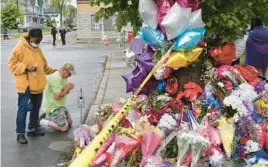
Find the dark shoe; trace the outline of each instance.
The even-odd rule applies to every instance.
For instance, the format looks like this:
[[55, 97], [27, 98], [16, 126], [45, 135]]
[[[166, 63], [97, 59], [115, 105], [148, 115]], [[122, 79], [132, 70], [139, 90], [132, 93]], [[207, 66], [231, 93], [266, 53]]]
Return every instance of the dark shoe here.
[[25, 134], [17, 134], [17, 142], [20, 144], [27, 144], [28, 142], [25, 136]]
[[36, 128], [32, 130], [28, 130], [27, 135], [28, 136], [44, 136], [45, 135], [45, 131], [39, 127], [37, 128]]

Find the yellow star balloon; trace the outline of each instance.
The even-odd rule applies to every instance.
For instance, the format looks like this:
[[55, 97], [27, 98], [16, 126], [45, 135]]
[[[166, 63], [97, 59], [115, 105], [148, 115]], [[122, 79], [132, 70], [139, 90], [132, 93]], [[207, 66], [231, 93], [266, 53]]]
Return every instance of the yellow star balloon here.
[[201, 54], [203, 50], [203, 48], [194, 48], [194, 49], [187, 51], [183, 51], [175, 52], [171, 53], [171, 54], [167, 62], [167, 67], [175, 68], [179, 68], [186, 67], [193, 63], [198, 59]]

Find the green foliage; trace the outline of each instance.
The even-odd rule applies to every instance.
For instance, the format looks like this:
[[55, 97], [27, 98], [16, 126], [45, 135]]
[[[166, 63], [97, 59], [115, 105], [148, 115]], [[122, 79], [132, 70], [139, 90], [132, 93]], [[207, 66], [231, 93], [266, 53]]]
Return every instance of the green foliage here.
[[95, 21], [99, 21], [102, 17], [103, 18], [107, 19], [112, 16], [117, 15], [116, 22], [116, 28], [119, 32], [124, 26], [126, 26], [129, 22], [133, 28], [134, 34], [135, 35], [137, 31], [138, 31], [142, 24], [142, 21], [139, 14], [138, 7], [139, 0], [127, 0], [129, 1], [123, 0], [89, 0], [90, 5], [92, 6], [97, 5], [97, 6], [104, 5], [111, 5], [111, 6], [103, 8], [100, 9], [95, 16]]
[[62, 22], [63, 24], [62, 16], [66, 15], [66, 14], [68, 11], [68, 4], [69, 4], [71, 0], [45, 0], [46, 2], [47, 3], [48, 3], [51, 8], [54, 9], [60, 13], [60, 24], [63, 25]]
[[50, 17], [46, 17], [47, 25], [48, 26], [50, 26], [51, 27], [54, 22], [53, 21]]
[[[266, 24], [268, 24], [268, 0], [228, 0], [202, 0], [202, 6], [203, 19], [206, 24], [207, 33], [206, 34], [207, 40], [210, 45], [217, 45], [223, 42], [242, 36], [244, 32], [248, 27], [250, 23], [251, 18], [256, 15], [261, 16]], [[143, 24], [138, 11], [138, 0], [88, 0], [91, 6], [95, 5], [99, 6], [102, 4], [107, 6], [96, 13], [95, 17], [96, 21], [100, 20], [102, 18], [108, 18], [112, 16], [117, 15], [116, 23], [116, 27], [119, 32], [122, 28], [130, 22], [133, 27], [134, 34], [140, 27]], [[209, 37], [213, 34], [216, 34], [219, 38], [215, 41], [211, 42]]]
[[1, 8], [1, 20], [3, 24], [3, 28], [13, 29], [17, 29], [18, 27], [17, 18], [19, 18], [19, 23], [23, 23], [24, 21], [24, 15], [20, 7], [17, 8], [15, 1], [9, 0], [7, 1], [5, 1]]
[[[238, 0], [202, 0], [202, 8], [203, 20], [206, 24], [206, 28], [207, 30], [206, 34], [207, 40], [210, 45], [217, 45], [226, 41], [229, 41], [240, 36], [242, 36], [245, 31], [249, 27], [252, 16], [258, 15], [262, 17], [266, 22], [268, 17], [267, 12], [263, 12], [268, 9], [268, 0], [257, 0], [259, 1], [246, 0], [242, 1]], [[216, 41], [209, 40], [212, 34], [214, 34], [218, 37]]]

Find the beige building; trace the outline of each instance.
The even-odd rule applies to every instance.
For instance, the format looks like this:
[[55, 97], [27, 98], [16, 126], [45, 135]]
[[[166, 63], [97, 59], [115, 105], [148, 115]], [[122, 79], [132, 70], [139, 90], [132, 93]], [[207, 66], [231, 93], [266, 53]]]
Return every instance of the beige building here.
[[107, 36], [110, 40], [119, 38], [120, 33], [115, 30], [115, 17], [113, 17], [107, 20], [100, 20], [99, 22], [95, 22], [94, 20], [94, 16], [96, 12], [100, 10], [100, 7], [98, 6], [91, 7], [89, 4], [88, 0], [77, 0], [77, 23], [76, 21], [77, 29], [77, 36], [78, 40], [90, 40], [88, 41], [95, 40], [102, 40], [104, 36]]

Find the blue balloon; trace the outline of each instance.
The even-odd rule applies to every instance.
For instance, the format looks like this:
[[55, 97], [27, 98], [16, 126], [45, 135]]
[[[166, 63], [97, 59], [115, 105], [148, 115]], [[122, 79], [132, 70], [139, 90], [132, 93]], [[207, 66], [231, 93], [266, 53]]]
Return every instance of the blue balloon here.
[[166, 84], [167, 86], [167, 81], [165, 80], [160, 80], [158, 83], [157, 87], [157, 91], [160, 93], [163, 93], [165, 90]]
[[194, 29], [185, 31], [184, 33], [177, 37], [177, 38], [173, 46], [173, 50], [177, 50], [176, 51], [183, 49], [188, 49], [196, 46], [203, 38], [205, 34], [205, 28], [196, 28]]
[[163, 33], [159, 30], [153, 28], [149, 26], [147, 27], [145, 27], [141, 29], [138, 33], [140, 35], [141, 39], [143, 39], [147, 44], [151, 45], [156, 48], [164, 48], [165, 37]]

